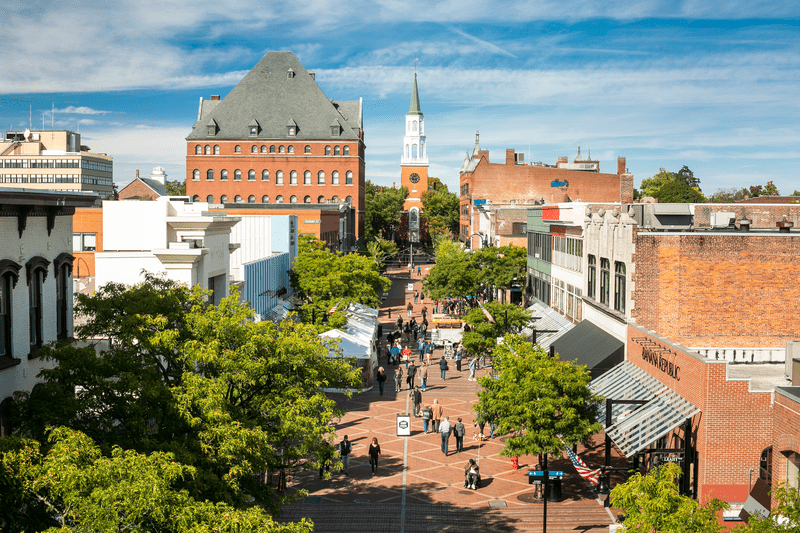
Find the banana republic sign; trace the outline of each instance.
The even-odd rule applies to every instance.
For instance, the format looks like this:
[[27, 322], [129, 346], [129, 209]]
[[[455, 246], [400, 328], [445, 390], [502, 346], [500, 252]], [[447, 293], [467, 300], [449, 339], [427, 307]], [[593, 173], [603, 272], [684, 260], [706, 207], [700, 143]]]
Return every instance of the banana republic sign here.
[[631, 339], [642, 347], [642, 359], [677, 381], [680, 381], [680, 367], [668, 360], [665, 356], [676, 355], [676, 352], [646, 337], [640, 337]]

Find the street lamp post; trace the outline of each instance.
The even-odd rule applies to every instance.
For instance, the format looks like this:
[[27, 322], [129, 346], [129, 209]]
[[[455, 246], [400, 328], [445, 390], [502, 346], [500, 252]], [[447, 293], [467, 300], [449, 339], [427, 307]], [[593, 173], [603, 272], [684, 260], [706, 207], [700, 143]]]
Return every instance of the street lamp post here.
[[484, 234], [480, 233], [473, 233], [475, 234], [471, 234], [468, 238], [469, 239], [474, 236], [478, 236], [481, 240], [481, 243], [485, 249], [486, 248], [490, 246], [489, 245], [488, 236]]

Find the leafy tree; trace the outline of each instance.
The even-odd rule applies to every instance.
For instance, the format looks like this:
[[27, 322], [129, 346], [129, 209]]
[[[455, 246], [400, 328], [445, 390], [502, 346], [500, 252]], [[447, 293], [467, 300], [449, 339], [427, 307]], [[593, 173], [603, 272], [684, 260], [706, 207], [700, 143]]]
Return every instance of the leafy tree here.
[[793, 196], [800, 196], [800, 190], [796, 190], [790, 195]]
[[710, 196], [709, 200], [714, 203], [734, 203], [749, 198], [750, 194], [748, 189], [740, 188], [730, 188], [726, 189], [719, 189]]
[[508, 288], [514, 279], [520, 279], [524, 277], [527, 259], [527, 250], [523, 247], [512, 245], [501, 247], [486, 247], [475, 250], [473, 254], [479, 271], [477, 279], [485, 288]]
[[186, 196], [186, 181], [175, 181], [165, 180], [165, 186], [167, 194], [171, 196]]
[[779, 191], [772, 181], [768, 181], [765, 185], [753, 185], [749, 187], [749, 197], [772, 196], [781, 196]]
[[44, 449], [35, 441], [21, 441], [0, 456], [0, 471], [17, 482], [16, 496], [24, 503], [23, 507], [0, 510], [7, 531], [23, 531], [18, 521], [27, 510], [28, 505], [46, 508], [47, 514], [35, 522], [25, 520], [28, 532], [51, 527], [50, 531], [61, 531], [216, 532], [256, 531], [294, 533], [311, 531], [313, 524], [306, 520], [293, 524], [276, 524], [268, 513], [258, 507], [239, 509], [226, 504], [195, 499], [179, 488], [186, 480], [197, 476], [197, 469], [176, 461], [172, 454], [157, 452], [147, 455], [114, 446], [107, 456], [87, 435], [61, 426], [50, 431], [48, 447]]
[[386, 258], [392, 256], [397, 253], [398, 249], [397, 244], [392, 241], [387, 240], [377, 236], [376, 239], [367, 243], [367, 251], [381, 271], [384, 267]]
[[316, 328], [287, 321], [279, 327], [271, 322], [253, 322], [253, 312], [233, 294], [218, 306], [208, 305], [205, 292], [146, 274], [145, 282], [131, 288], [109, 283], [93, 296], [79, 296], [76, 311], [88, 321], [76, 329], [77, 336], [93, 340], [84, 348], [67, 345], [42, 348], [42, 357], [58, 364], [41, 372], [44, 382], [33, 395], [18, 394], [22, 415], [22, 433], [44, 443], [47, 427], [65, 426], [84, 432], [109, 455], [114, 446], [140, 453], [164, 452], [174, 454], [176, 462], [196, 468], [196, 475], [186, 479], [182, 487], [193, 497], [242, 507], [251, 496], [275, 510], [284, 497], [256, 479], [265, 472], [283, 469], [290, 473], [315, 462], [309, 458], [323, 441], [332, 439], [332, 420], [343, 414], [320, 389], [330, 387], [356, 387], [361, 378], [346, 361], [328, 358], [329, 348], [318, 336]]
[[756, 516], [750, 516], [747, 526], [736, 530], [739, 533], [795, 533], [800, 523], [800, 490], [783, 483], [773, 488], [772, 493], [776, 500], [769, 517], [763, 518]]
[[532, 320], [531, 312], [512, 304], [503, 304], [495, 302], [490, 302], [483, 305], [496, 322], [490, 322], [479, 307], [473, 308], [464, 319], [472, 327], [471, 331], [464, 333], [462, 341], [467, 353], [477, 356], [489, 355], [495, 347], [497, 338], [510, 334], [520, 334], [525, 327], [529, 327]]
[[641, 183], [639, 197], [651, 196], [663, 203], [672, 202], [684, 203], [701, 202], [706, 201], [699, 187], [699, 180], [687, 166], [683, 166], [677, 173], [669, 172], [662, 168], [659, 172], [651, 178], [644, 179]]
[[427, 223], [429, 236], [435, 240], [438, 235], [445, 233], [455, 236], [458, 232], [459, 218], [459, 198], [454, 194], [449, 192], [444, 184], [440, 184], [437, 188], [428, 190], [423, 193], [422, 198], [423, 210], [421, 216], [423, 220]]
[[610, 495], [613, 507], [620, 510], [625, 516], [624, 524], [626, 533], [687, 533], [692, 532], [713, 533], [722, 531], [723, 527], [719, 523], [717, 513], [728, 505], [724, 502], [713, 499], [702, 505], [693, 499], [680, 495], [676, 480], [683, 474], [679, 466], [671, 463], [660, 466], [644, 476], [639, 473], [634, 474], [626, 483], [618, 485], [612, 490]]
[[585, 367], [551, 357], [544, 350], [517, 336], [508, 336], [503, 344], [495, 347], [493, 351], [493, 364], [497, 376], [486, 375], [478, 380], [483, 389], [478, 392], [478, 402], [474, 409], [482, 419], [496, 421], [498, 434], [512, 434], [505, 440], [501, 456], [516, 456], [554, 453], [579, 442], [584, 442], [603, 428], [596, 420], [601, 399], [588, 388], [591, 378]]
[[447, 297], [461, 298], [477, 293], [478, 286], [477, 277], [478, 273], [473, 255], [465, 252], [461, 243], [448, 240], [441, 240], [436, 249], [436, 265], [429, 270], [423, 286], [432, 299], [443, 299]]
[[306, 235], [300, 235], [298, 243], [298, 252], [299, 254], [316, 251], [324, 251], [329, 249], [326, 243], [317, 238], [313, 235], [308, 234]]
[[365, 182], [365, 233], [367, 242], [379, 236], [393, 241], [395, 237], [395, 232], [400, 223], [403, 204], [408, 194], [408, 189], [404, 187], [398, 188], [379, 187], [369, 181]]

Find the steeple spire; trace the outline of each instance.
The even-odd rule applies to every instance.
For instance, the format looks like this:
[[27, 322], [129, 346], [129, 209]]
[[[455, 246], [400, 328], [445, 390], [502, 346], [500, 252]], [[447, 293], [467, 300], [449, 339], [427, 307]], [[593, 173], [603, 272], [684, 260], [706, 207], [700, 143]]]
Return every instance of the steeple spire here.
[[418, 89], [417, 84], [417, 76], [415, 72], [413, 87], [412, 92], [411, 102], [409, 111], [408, 115], [422, 115], [420, 108], [419, 101]]

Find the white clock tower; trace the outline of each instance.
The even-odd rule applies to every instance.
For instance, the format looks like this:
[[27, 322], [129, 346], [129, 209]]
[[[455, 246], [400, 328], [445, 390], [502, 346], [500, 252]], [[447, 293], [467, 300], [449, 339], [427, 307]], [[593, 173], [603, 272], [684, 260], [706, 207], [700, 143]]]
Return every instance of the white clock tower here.
[[403, 139], [403, 153], [401, 159], [401, 185], [408, 188], [409, 194], [404, 205], [404, 211], [409, 211], [409, 229], [412, 234], [414, 230], [412, 222], [419, 220], [419, 212], [422, 207], [422, 194], [428, 190], [428, 158], [424, 125], [424, 116], [420, 109], [416, 74], [415, 72], [410, 108], [405, 121], [405, 133]]

